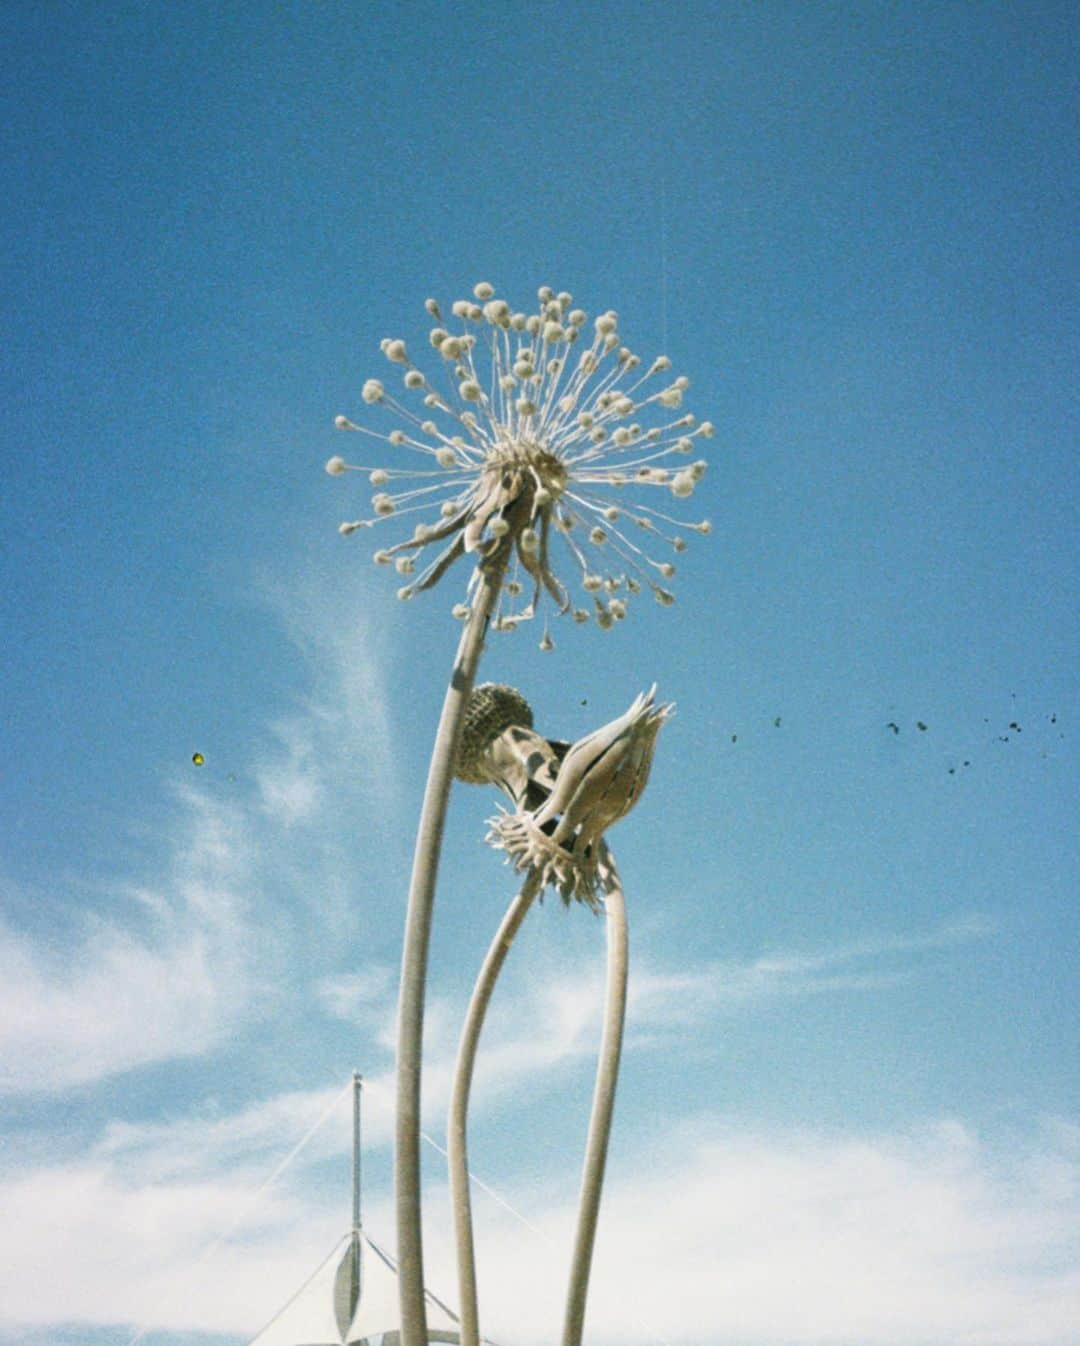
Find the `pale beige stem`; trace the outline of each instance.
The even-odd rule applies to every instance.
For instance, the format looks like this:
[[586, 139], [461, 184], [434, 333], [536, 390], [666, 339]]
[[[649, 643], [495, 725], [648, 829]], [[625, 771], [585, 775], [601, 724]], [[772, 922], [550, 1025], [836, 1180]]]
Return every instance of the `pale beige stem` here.
[[461, 1035], [450, 1104], [448, 1124], [448, 1162], [457, 1256], [461, 1346], [479, 1346], [478, 1300], [468, 1167], [467, 1138], [467, 1112], [478, 1044], [492, 993], [510, 947], [526, 915], [542, 886], [540, 871], [533, 869], [509, 907], [491, 944], [476, 981]]
[[421, 1169], [420, 1146], [422, 1046], [427, 961], [436, 881], [445, 817], [465, 708], [472, 689], [489, 622], [501, 584], [507, 553], [480, 569], [476, 590], [457, 652], [436, 735], [418, 827], [405, 928], [398, 1010], [397, 1090], [395, 1165], [398, 1271], [401, 1323], [401, 1346], [427, 1346], [421, 1217]]
[[566, 1302], [562, 1346], [580, 1346], [583, 1333], [588, 1286], [613, 1113], [625, 1018], [628, 964], [628, 940], [624, 893], [611, 857], [608, 853], [604, 858], [606, 896], [607, 966], [604, 1022], [582, 1180], [577, 1228]]

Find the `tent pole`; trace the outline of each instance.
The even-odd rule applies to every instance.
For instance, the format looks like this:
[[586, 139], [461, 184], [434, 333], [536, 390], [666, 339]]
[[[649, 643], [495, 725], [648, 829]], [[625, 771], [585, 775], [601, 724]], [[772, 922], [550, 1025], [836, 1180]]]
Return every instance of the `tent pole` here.
[[360, 1295], [360, 1268], [361, 1250], [360, 1246], [361, 1218], [361, 1104], [362, 1076], [359, 1070], [353, 1071], [353, 1154], [352, 1177], [352, 1227], [350, 1293], [350, 1318], [356, 1311]]

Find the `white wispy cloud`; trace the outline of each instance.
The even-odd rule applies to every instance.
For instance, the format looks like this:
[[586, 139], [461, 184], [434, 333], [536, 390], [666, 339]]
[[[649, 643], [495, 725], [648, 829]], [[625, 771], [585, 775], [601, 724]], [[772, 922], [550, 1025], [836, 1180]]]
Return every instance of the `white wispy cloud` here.
[[[308, 927], [323, 934], [342, 925], [349, 910], [351, 870], [339, 841], [341, 829], [330, 800], [340, 806], [377, 793], [384, 814], [393, 807], [397, 787], [384, 678], [388, 657], [386, 638], [364, 623], [361, 591], [326, 596], [312, 577], [278, 585], [270, 598], [280, 625], [310, 661], [310, 693], [290, 714], [270, 719], [247, 769], [241, 768], [226, 797], [208, 782], [163, 782], [165, 820], [150, 840], [140, 875], [119, 874], [81, 906], [75, 918], [55, 895], [56, 919], [46, 928], [0, 921], [0, 1093], [41, 1093], [89, 1083], [157, 1061], [211, 1051], [255, 1011], [285, 956], [283, 928]], [[334, 613], [351, 600], [354, 615], [344, 631]]]
[[192, 789], [178, 790], [176, 820], [159, 888], [119, 888], [128, 918], [85, 915], [62, 939], [44, 940], [0, 923], [0, 1089], [7, 1091], [51, 1091], [101, 1078], [168, 1056], [192, 1055], [214, 1046], [251, 991], [243, 941], [246, 918], [245, 890], [251, 874], [251, 852], [239, 812]]
[[[1038, 1126], [1021, 1142], [989, 1144], [956, 1118], [905, 1131], [859, 1134], [738, 1131], [703, 1116], [613, 1167], [605, 1196], [589, 1317], [590, 1339], [600, 1343], [808, 1343], [964, 1342], [972, 1346], [1064, 1346], [1073, 1340], [1080, 1304], [1075, 1252], [1080, 1223], [1078, 1154], [1067, 1123]], [[134, 1181], [123, 1163], [99, 1150], [75, 1164], [0, 1181], [6, 1218], [0, 1237], [0, 1294], [11, 1322], [47, 1324], [61, 1303], [67, 1321], [141, 1324], [171, 1331], [251, 1333], [307, 1275], [339, 1235], [341, 1216], [313, 1197], [298, 1174], [250, 1204], [251, 1169], [157, 1185]], [[556, 1339], [574, 1211], [565, 1176], [526, 1171], [507, 1195], [540, 1234], [525, 1227], [481, 1193], [476, 1198], [484, 1324], [495, 1338], [524, 1346]], [[429, 1191], [428, 1279], [445, 1294], [454, 1284], [444, 1188]], [[386, 1242], [393, 1224], [386, 1203], [369, 1206], [369, 1227]], [[233, 1240], [202, 1256], [224, 1229], [234, 1229]], [[1032, 1171], [1056, 1173], [1053, 1183], [1032, 1184]]]

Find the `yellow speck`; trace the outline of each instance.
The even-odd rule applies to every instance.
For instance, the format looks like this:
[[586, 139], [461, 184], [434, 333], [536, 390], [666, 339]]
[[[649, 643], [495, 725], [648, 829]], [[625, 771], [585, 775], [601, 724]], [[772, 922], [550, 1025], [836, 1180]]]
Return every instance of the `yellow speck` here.
[[205, 761], [204, 755], [200, 752], [196, 751], [192, 756], [192, 763], [197, 766], [202, 766]]

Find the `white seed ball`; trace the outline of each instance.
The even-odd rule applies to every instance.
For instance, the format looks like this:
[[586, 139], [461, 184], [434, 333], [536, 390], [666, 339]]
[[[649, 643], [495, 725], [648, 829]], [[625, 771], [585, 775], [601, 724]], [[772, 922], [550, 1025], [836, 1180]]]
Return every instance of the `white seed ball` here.
[[395, 513], [395, 505], [393, 499], [384, 492], [373, 497], [372, 505], [376, 513], [382, 516], [387, 516]]
[[440, 327], [436, 327], [431, 329], [429, 336], [430, 344], [437, 350], [450, 334], [446, 330]]
[[466, 379], [459, 387], [459, 392], [462, 398], [467, 401], [478, 401], [482, 395], [482, 391], [479, 383], [471, 379]]
[[407, 437], [404, 431], [398, 429], [391, 431], [388, 437], [390, 443], [394, 445], [399, 446], [405, 442]]
[[587, 574], [583, 577], [582, 584], [583, 588], [588, 592], [594, 593], [600, 591], [603, 586], [603, 580], [599, 575], [593, 574]]
[[456, 603], [451, 610], [452, 616], [459, 620], [464, 620], [468, 618], [470, 614], [470, 610], [469, 606], [463, 603]]
[[714, 437], [715, 429], [713, 423], [709, 421], [703, 421], [698, 428], [698, 434], [708, 438]]
[[404, 381], [405, 387], [411, 390], [415, 390], [423, 387], [425, 382], [423, 374], [417, 370], [408, 370], [404, 377]]
[[440, 513], [443, 518], [448, 519], [453, 517], [458, 511], [458, 506], [456, 502], [448, 500], [443, 502], [440, 508]]
[[400, 575], [405, 576], [411, 575], [415, 570], [415, 563], [413, 557], [401, 556], [395, 562], [395, 568]]
[[538, 288], [538, 299], [543, 303], [548, 303], [555, 297], [555, 293], [551, 287], [545, 285]]
[[681, 375], [675, 379], [674, 386], [681, 391], [686, 391], [690, 386], [690, 380], [686, 375]]
[[528, 553], [534, 553], [539, 550], [540, 541], [539, 537], [535, 530], [531, 528], [525, 528], [520, 535], [520, 546], [522, 550]]
[[494, 286], [488, 282], [480, 282], [475, 285], [473, 292], [476, 298], [481, 301], [490, 300], [495, 293]]
[[657, 563], [657, 569], [661, 575], [668, 579], [672, 578], [676, 572], [676, 567], [670, 562]]
[[580, 327], [587, 321], [587, 315], [584, 310], [576, 309], [570, 312], [568, 316], [568, 322], [575, 327]]
[[578, 608], [573, 611], [573, 619], [576, 623], [581, 624], [588, 622], [590, 615], [588, 611], [584, 609]]
[[452, 305], [452, 312], [454, 316], [461, 318], [467, 318], [471, 305], [468, 300], [459, 299], [454, 301]]
[[393, 558], [388, 550], [378, 550], [373, 555], [373, 561], [378, 565], [388, 565], [392, 563]]
[[421, 423], [421, 429], [427, 436], [435, 437], [438, 433], [438, 428], [434, 421], [427, 420]]
[[544, 325], [543, 334], [543, 339], [547, 342], [552, 343], [557, 342], [563, 339], [565, 335], [564, 328], [560, 323], [553, 321], [549, 321]]
[[336, 429], [343, 430], [348, 430], [357, 428], [345, 415], [338, 415], [335, 419], [334, 424]]
[[525, 330], [532, 335], [536, 335], [540, 330], [542, 320], [539, 316], [534, 314], [529, 316], [526, 321]]
[[369, 476], [369, 481], [371, 485], [376, 486], [386, 485], [390, 478], [388, 472], [382, 469], [376, 469], [371, 472]]
[[492, 537], [497, 539], [505, 536], [510, 530], [510, 526], [506, 519], [501, 516], [496, 516], [488, 522], [488, 531]]
[[387, 358], [393, 362], [402, 363], [407, 363], [408, 359], [406, 345], [404, 341], [400, 339], [390, 340], [387, 346], [385, 352]]
[[515, 312], [510, 319], [510, 327], [516, 331], [525, 331], [527, 319], [525, 314], [520, 312]]
[[502, 390], [506, 392], [511, 392], [516, 386], [516, 380], [513, 374], [508, 373], [501, 376], [499, 380], [499, 385]]
[[453, 468], [457, 463], [457, 457], [454, 450], [448, 446], [442, 446], [436, 452], [435, 457], [440, 466], [446, 469]]
[[373, 404], [382, 400], [385, 392], [384, 387], [381, 381], [377, 379], [368, 379], [363, 386], [361, 394], [362, 398], [366, 403]]
[[325, 467], [327, 473], [334, 476], [343, 474], [346, 470], [346, 464], [343, 458], [335, 455], [327, 460]]
[[604, 337], [604, 347], [606, 351], [612, 350], [619, 345], [619, 339], [616, 332], [612, 331]]
[[525, 398], [520, 398], [515, 404], [518, 414], [523, 417], [535, 415], [537, 409], [536, 404], [532, 401]]
[[424, 306], [427, 312], [432, 316], [437, 318], [440, 312], [438, 302], [433, 298], [428, 297], [425, 301]]

